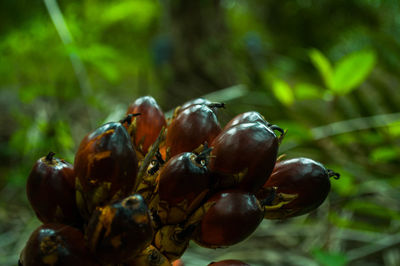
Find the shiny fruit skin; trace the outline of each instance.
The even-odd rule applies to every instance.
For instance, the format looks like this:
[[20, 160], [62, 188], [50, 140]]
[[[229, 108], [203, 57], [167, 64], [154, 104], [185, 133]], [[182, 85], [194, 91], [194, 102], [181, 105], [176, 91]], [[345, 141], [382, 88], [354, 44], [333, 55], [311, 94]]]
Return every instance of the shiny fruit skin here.
[[77, 178], [81, 187], [86, 207], [89, 214], [97, 206], [105, 204], [115, 196], [121, 198], [130, 194], [134, 186], [138, 169], [138, 164], [135, 151], [133, 147], [129, 136], [124, 126], [120, 123], [116, 122], [112, 122], [103, 125], [87, 135], [81, 142], [75, 157], [74, 167]]
[[154, 143], [158, 136], [162, 128], [162, 127], [166, 127], [166, 120], [163, 112], [159, 106], [154, 98], [150, 96], [145, 96], [137, 99], [130, 105], [128, 109], [126, 114], [135, 114], [139, 113], [141, 114], [133, 119], [135, 119], [134, 140], [134, 144], [136, 148], [144, 154], [148, 152], [149, 147]]
[[150, 213], [141, 195], [135, 194], [118, 202], [98, 208], [94, 211], [87, 227], [85, 237], [87, 241], [89, 249], [103, 262], [108, 263], [122, 263], [137, 255], [150, 245], [154, 234]]
[[208, 265], [209, 266], [250, 266], [250, 265], [241, 261], [237, 260], [221, 260], [223, 261], [213, 262]]
[[264, 212], [260, 204], [254, 195], [238, 190], [225, 190], [215, 194], [208, 200], [206, 204], [210, 204], [195, 232], [193, 238], [195, 242], [202, 246], [213, 248], [229, 246], [238, 243], [242, 241], [253, 233], [260, 223], [262, 221]]
[[195, 161], [198, 157], [195, 153], [185, 152], [172, 157], [163, 167], [160, 172], [158, 181], [159, 185], [159, 201], [160, 199], [159, 215], [164, 225], [165, 224], [176, 224], [184, 221], [190, 213], [200, 205], [201, 200], [203, 200], [209, 189], [210, 183], [209, 173], [205, 161]]
[[[272, 172], [275, 164], [278, 150], [278, 139], [274, 132], [266, 126], [260, 123], [242, 123], [221, 132], [214, 140], [210, 146], [214, 148], [211, 153], [209, 168], [211, 172], [215, 173], [215, 177], [219, 183], [219, 187], [223, 188], [232, 187], [241, 189], [250, 192], [255, 192], [262, 187]], [[238, 176], [238, 180], [234, 176]]]
[[220, 125], [214, 112], [208, 107], [204, 105], [194, 105], [179, 113], [172, 121], [167, 130], [166, 143], [166, 149], [169, 150], [169, 157], [172, 157], [183, 152], [190, 152], [206, 142], [211, 143], [216, 136], [220, 133], [221, 129]]
[[82, 222], [82, 218], [80, 217], [75, 198], [75, 173], [72, 165], [64, 160], [53, 157], [54, 153], [50, 152], [47, 156], [40, 158], [33, 167], [28, 178], [26, 188], [27, 192], [27, 196], [38, 218], [44, 223], [61, 223], [79, 226]]
[[78, 229], [62, 224], [51, 223], [43, 225], [36, 229], [31, 235], [20, 257], [20, 264], [24, 266], [45, 266], [52, 265], [56, 266], [85, 265], [91, 266], [94, 265], [99, 265], [92, 256], [86, 247], [83, 235]]
[[199, 97], [201, 98], [196, 98], [188, 101], [181, 105], [179, 111], [180, 112], [181, 112], [195, 105], [208, 105], [212, 102], [204, 98]]
[[272, 174], [264, 186], [264, 188], [276, 187], [277, 189], [276, 193], [297, 194], [297, 198], [277, 210], [265, 213], [265, 217], [271, 219], [283, 219], [300, 215], [305, 214], [319, 207], [324, 201], [328, 195], [331, 188], [328, 170], [320, 163], [308, 158], [294, 158], [277, 162]]
[[225, 125], [224, 130], [225, 130], [237, 125], [247, 123], [256, 123], [258, 122], [265, 125], [265, 126], [269, 126], [271, 124], [270, 123], [266, 121], [264, 117], [259, 113], [255, 111], [250, 111], [238, 115], [236, 116], [232, 119]]

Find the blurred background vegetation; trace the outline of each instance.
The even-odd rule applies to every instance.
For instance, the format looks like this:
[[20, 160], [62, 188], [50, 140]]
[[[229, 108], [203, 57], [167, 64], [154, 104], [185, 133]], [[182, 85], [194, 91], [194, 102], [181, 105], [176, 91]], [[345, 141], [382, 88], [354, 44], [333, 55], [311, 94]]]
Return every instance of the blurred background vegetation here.
[[17, 1], [5, 0], [0, 5], [0, 239], [0, 265], [15, 265], [20, 252], [30, 234], [39, 224], [26, 199], [25, 181], [35, 160], [51, 151], [72, 162], [77, 146], [85, 134], [106, 121], [120, 119], [130, 102], [140, 96], [151, 94], [166, 112], [187, 100], [204, 95], [212, 100], [225, 102], [227, 107], [220, 118], [222, 124], [238, 113], [253, 110], [259, 111], [270, 121], [289, 130], [279, 151], [289, 157], [306, 156], [321, 162], [343, 175], [340, 180], [332, 180], [332, 191], [327, 201], [316, 211], [307, 216], [283, 221], [264, 221], [254, 235], [243, 243], [224, 250], [206, 250], [193, 244], [183, 258], [188, 265], [204, 265], [213, 260], [228, 258], [241, 259], [253, 265], [399, 265], [400, 257], [400, 2], [396, 0], [251, 0], [212, 0], [196, 1], [174, 0], [123, 0]]

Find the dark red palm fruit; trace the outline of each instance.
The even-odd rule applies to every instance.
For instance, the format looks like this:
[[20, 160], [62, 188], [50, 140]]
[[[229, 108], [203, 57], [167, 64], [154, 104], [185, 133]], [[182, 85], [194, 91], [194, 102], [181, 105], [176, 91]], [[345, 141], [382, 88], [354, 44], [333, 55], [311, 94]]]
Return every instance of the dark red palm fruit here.
[[330, 170], [328, 170], [320, 163], [308, 158], [294, 158], [277, 162], [272, 174], [264, 186], [258, 193], [257, 197], [261, 200], [267, 196], [264, 192], [271, 188], [275, 187], [276, 191], [275, 193], [282, 193], [294, 195], [298, 196], [287, 204], [285, 204], [277, 210], [265, 211], [265, 218], [272, 219], [283, 219], [300, 215], [305, 214], [315, 209], [322, 204], [328, 195], [330, 188], [330, 177], [339, 175]]
[[43, 223], [61, 223], [78, 226], [82, 223], [76, 203], [75, 192], [75, 176], [73, 166], [69, 163], [62, 159], [55, 158], [52, 151], [48, 155], [41, 158], [36, 162], [32, 169], [28, 178], [26, 187], [28, 200], [30, 201], [31, 205], [37, 216]]
[[152, 245], [151, 245], [147, 247], [141, 252], [141, 253], [134, 258], [123, 264], [126, 266], [171, 266], [171, 264], [167, 258], [156, 248]]
[[122, 198], [130, 194], [134, 186], [138, 169], [138, 164], [136, 154], [126, 129], [120, 122], [111, 122], [100, 127], [87, 135], [81, 142], [75, 157], [74, 168], [77, 179], [76, 187], [78, 207], [84, 217], [88, 218], [95, 207], [105, 204], [111, 200]]
[[204, 98], [203, 98], [199, 97], [201, 98], [196, 98], [188, 101], [181, 105], [179, 109], [180, 112], [186, 110], [186, 109], [195, 105], [208, 105], [212, 103], [212, 102]]
[[250, 111], [238, 115], [236, 116], [226, 124], [223, 130], [226, 130], [234, 126], [245, 123], [256, 123], [258, 122], [267, 126], [270, 126], [271, 124], [265, 120], [265, 118], [259, 113], [255, 111]]
[[32, 233], [23, 250], [20, 257], [19, 265], [28, 266], [45, 266], [52, 265], [56, 266], [85, 265], [90, 266], [95, 265], [99, 265], [86, 247], [83, 235], [79, 230], [73, 227], [62, 224], [51, 223], [42, 225], [39, 227]]
[[138, 255], [143, 250], [150, 245], [153, 238], [154, 232], [152, 225], [152, 220], [148, 208], [140, 194], [135, 194], [125, 198], [121, 201], [110, 204], [103, 207], [98, 207], [93, 213], [88, 224], [85, 235], [89, 249], [103, 262], [113, 264], [122, 263]]
[[205, 142], [211, 143], [216, 136], [221, 132], [221, 128], [215, 113], [210, 108], [205, 105], [195, 105], [186, 109], [180, 113], [174, 118], [169, 126], [168, 125], [165, 146], [168, 151], [169, 157], [172, 157], [183, 152], [191, 152]]
[[206, 208], [198, 210], [204, 212], [200, 222], [195, 231], [193, 236], [193, 240], [200, 245], [206, 247], [213, 248], [229, 246], [238, 243], [242, 241], [253, 233], [260, 223], [262, 221], [264, 212], [262, 207], [255, 196], [246, 192], [238, 190], [225, 190], [214, 194], [205, 204]]
[[132, 114], [136, 114], [140, 113], [140, 115], [134, 118], [135, 120], [135, 125], [133, 139], [136, 149], [145, 154], [147, 153], [150, 146], [154, 143], [158, 136], [162, 128], [162, 127], [166, 127], [166, 120], [163, 112], [159, 106], [154, 98], [150, 96], [145, 96], [137, 99], [130, 105], [127, 111], [126, 115]]
[[217, 114], [217, 110], [220, 108], [225, 108], [225, 104], [223, 103], [216, 102], [212, 102], [204, 98], [200, 98], [193, 99], [186, 102], [182, 105], [177, 107], [174, 112], [174, 117], [176, 117], [176, 115], [190, 107], [194, 106], [195, 105], [205, 105], [211, 109]]
[[244, 123], [232, 127], [221, 132], [214, 140], [211, 145], [213, 148], [210, 158], [209, 168], [217, 182], [217, 186], [222, 188], [231, 187], [238, 188], [250, 192], [255, 192], [262, 187], [272, 172], [276, 161], [278, 149], [278, 139], [274, 132], [268, 127], [260, 123]]
[[221, 260], [223, 261], [213, 262], [208, 265], [209, 266], [250, 266], [250, 265], [241, 261], [237, 260]]
[[189, 214], [197, 208], [208, 192], [210, 187], [210, 181], [209, 172], [207, 167], [209, 154], [212, 149], [206, 149], [198, 155], [188, 152], [179, 154], [173, 157], [163, 166], [157, 179], [159, 200], [158, 207], [158, 214], [161, 220], [162, 224], [176, 224], [182, 222], [187, 218]]

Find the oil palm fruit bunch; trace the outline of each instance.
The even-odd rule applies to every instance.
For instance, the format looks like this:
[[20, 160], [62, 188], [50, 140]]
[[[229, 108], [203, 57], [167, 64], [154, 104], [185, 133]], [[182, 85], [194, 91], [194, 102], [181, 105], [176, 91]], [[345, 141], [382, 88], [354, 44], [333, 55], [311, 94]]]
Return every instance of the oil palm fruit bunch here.
[[[340, 177], [334, 171], [327, 169], [320, 163], [308, 158], [278, 159], [279, 146], [287, 131], [270, 123], [259, 112], [251, 111], [239, 114], [222, 127], [217, 117], [226, 104], [212, 102], [203, 98], [193, 99], [176, 108], [171, 117], [166, 118], [153, 96], [137, 98], [127, 109], [126, 116], [119, 121], [107, 123], [88, 133], [79, 144], [73, 164], [57, 158], [52, 151], [35, 163], [27, 179], [27, 196], [38, 218], [43, 224], [33, 232], [20, 255], [19, 265], [29, 266], [46, 265], [86, 265], [159, 266], [176, 265], [191, 240], [206, 248], [227, 247], [243, 241], [254, 232], [263, 219], [284, 219], [308, 213], [322, 204], [327, 197], [330, 189], [330, 179]], [[248, 265], [238, 260], [224, 260], [209, 265]]]

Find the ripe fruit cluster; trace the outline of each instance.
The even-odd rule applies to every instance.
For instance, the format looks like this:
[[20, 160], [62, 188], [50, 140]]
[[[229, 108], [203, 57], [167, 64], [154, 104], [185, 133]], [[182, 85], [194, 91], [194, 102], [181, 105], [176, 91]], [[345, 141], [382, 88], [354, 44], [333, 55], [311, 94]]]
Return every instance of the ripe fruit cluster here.
[[[316, 209], [326, 198], [330, 189], [330, 178], [339, 176], [316, 161], [305, 158], [277, 160], [278, 148], [286, 132], [277, 126], [269, 123], [258, 112], [248, 112], [238, 115], [222, 128], [216, 116], [224, 104], [211, 102], [201, 98], [186, 103], [176, 109], [172, 117], [167, 120], [154, 98], [147, 96], [138, 99], [130, 105], [125, 118], [120, 121], [105, 124], [86, 135], [81, 142], [72, 165], [50, 153], [36, 162], [28, 178], [27, 185], [28, 198], [37, 216], [44, 223], [33, 232], [21, 254], [19, 264], [24, 266], [39, 265], [170, 265], [181, 257], [191, 240], [207, 248], [226, 247], [240, 242], [253, 233], [263, 219], [283, 219], [304, 214]], [[235, 259], [212, 263], [209, 265], [248, 265]]]

